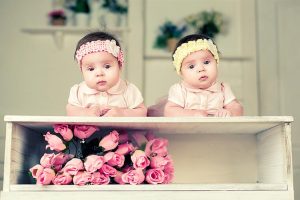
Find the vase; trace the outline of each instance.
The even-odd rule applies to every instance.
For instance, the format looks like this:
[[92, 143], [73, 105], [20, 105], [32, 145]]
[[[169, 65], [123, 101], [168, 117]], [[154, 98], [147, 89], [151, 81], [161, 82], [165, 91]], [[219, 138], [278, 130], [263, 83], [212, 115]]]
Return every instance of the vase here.
[[56, 19], [51, 19], [50, 23], [52, 24], [50, 25], [57, 26], [64, 26], [66, 23], [66, 19], [60, 18]]
[[177, 38], [171, 38], [167, 40], [167, 45], [168, 51], [173, 52], [175, 50], [178, 40]]
[[91, 11], [90, 22], [90, 26], [95, 28], [100, 26], [100, 0], [90, 0], [89, 3]]
[[75, 22], [76, 26], [81, 27], [85, 27], [89, 26], [90, 21], [90, 17], [89, 14], [81, 13], [76, 13], [75, 16]]
[[106, 27], [110, 28], [113, 27], [119, 27], [121, 23], [121, 19], [120, 15], [112, 12], [107, 11], [107, 12], [104, 13], [105, 23]]
[[118, 14], [119, 16], [119, 27], [127, 27], [127, 15], [125, 14]]

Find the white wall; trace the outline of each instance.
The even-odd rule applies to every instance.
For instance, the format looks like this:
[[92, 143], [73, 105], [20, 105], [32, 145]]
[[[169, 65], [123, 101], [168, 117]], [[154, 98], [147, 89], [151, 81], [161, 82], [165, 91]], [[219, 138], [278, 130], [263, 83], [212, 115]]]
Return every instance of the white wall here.
[[300, 48], [298, 38], [300, 34], [300, 27], [293, 22], [300, 19], [300, 3], [296, 1], [274, 0], [258, 1], [258, 39], [257, 43], [258, 43], [260, 87], [260, 105], [261, 115], [289, 115], [293, 116], [295, 121], [292, 125], [293, 160], [294, 174], [294, 179], [295, 199], [300, 199], [300, 193], [300, 134], [299, 136], [300, 128], [300, 108], [299, 104], [300, 100], [300, 92], [299, 87], [300, 81], [299, 77], [300, 73]]

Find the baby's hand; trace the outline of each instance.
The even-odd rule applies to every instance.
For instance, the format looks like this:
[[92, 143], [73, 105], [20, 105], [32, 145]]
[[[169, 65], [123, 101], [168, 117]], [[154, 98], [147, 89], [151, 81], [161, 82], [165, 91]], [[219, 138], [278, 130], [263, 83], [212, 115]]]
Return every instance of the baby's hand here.
[[103, 116], [104, 117], [119, 117], [125, 115], [123, 114], [123, 110], [122, 108], [114, 107], [110, 107]]
[[217, 110], [209, 110], [207, 111], [208, 115], [211, 115], [217, 117], [229, 117], [231, 116], [231, 112], [225, 109], [221, 109]]
[[89, 107], [89, 115], [92, 116], [99, 116], [97, 117], [101, 116], [102, 110], [101, 112], [101, 107], [98, 105], [91, 105], [93, 106]]
[[203, 117], [207, 117], [208, 115], [208, 113], [204, 110], [195, 110], [194, 116]]
[[102, 106], [101, 109], [101, 115], [99, 116], [104, 116], [111, 108], [112, 107], [106, 106]]

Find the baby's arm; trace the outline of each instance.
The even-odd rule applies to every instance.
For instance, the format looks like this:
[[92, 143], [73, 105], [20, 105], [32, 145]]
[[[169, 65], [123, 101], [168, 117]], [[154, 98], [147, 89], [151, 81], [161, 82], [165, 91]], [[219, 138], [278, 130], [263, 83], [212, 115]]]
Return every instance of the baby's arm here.
[[72, 105], [68, 103], [66, 107], [67, 115], [70, 116], [100, 116], [101, 114], [101, 110], [100, 106], [92, 106], [88, 108], [80, 107]]
[[105, 117], [145, 117], [147, 114], [147, 109], [144, 104], [145, 103], [142, 103], [136, 107], [132, 109], [128, 108], [110, 107], [108, 107], [109, 110], [102, 116]]
[[236, 100], [234, 100], [228, 104], [225, 107], [224, 105], [224, 109], [228, 110], [231, 114], [231, 116], [242, 116], [243, 114], [243, 109], [242, 105]]
[[204, 117], [208, 115], [206, 111], [202, 110], [186, 109], [185, 109], [177, 104], [174, 103], [170, 101], [168, 101], [165, 106], [164, 112], [164, 116], [168, 117], [185, 116], [199, 116]]
[[216, 110], [209, 110], [207, 111], [209, 115], [212, 115], [216, 117], [226, 117], [235, 116], [239, 116], [243, 115], [243, 108], [241, 104], [237, 101], [235, 96], [232, 91], [229, 85], [225, 83], [222, 83], [222, 89], [224, 97], [224, 105], [222, 109]]
[[69, 96], [68, 103], [66, 106], [66, 111], [68, 116], [100, 116], [101, 114], [101, 109], [99, 105], [95, 105], [87, 107], [82, 106], [82, 102], [79, 100], [82, 93], [80, 89], [81, 88], [83, 83], [79, 84], [76, 84], [71, 87]]

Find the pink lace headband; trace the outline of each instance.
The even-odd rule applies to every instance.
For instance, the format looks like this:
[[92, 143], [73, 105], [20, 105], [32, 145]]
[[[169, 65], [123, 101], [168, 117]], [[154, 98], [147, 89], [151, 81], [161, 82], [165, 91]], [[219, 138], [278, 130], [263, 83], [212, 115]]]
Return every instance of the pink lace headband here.
[[98, 41], [92, 41], [82, 45], [80, 47], [76, 52], [76, 56], [75, 56], [78, 63], [80, 64], [80, 62], [84, 56], [91, 53], [105, 51], [112, 54], [115, 58], [116, 57], [122, 68], [124, 64], [124, 59], [123, 52], [119, 46], [117, 45], [115, 40], [104, 40], [106, 41], [100, 40], [96, 40]]

